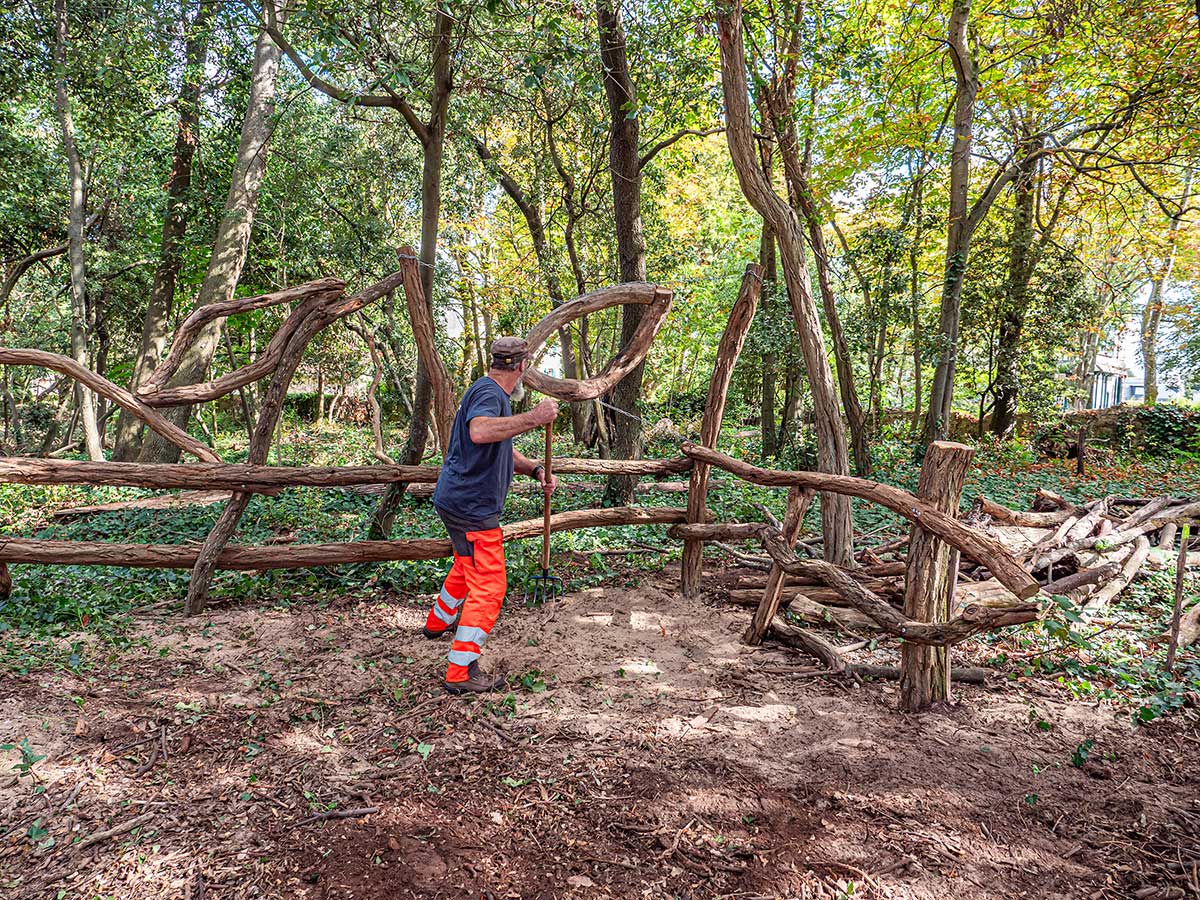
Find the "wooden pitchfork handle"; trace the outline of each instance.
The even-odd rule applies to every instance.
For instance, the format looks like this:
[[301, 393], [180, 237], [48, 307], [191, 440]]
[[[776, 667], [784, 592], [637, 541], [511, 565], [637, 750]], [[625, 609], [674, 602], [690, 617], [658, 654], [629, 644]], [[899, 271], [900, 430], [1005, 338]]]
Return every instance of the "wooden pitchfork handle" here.
[[543, 467], [544, 480], [546, 487], [544, 494], [543, 513], [543, 540], [541, 558], [541, 567], [545, 575], [549, 570], [550, 545], [551, 496], [549, 488], [551, 481], [551, 464], [553, 421], [545, 426], [545, 445]]

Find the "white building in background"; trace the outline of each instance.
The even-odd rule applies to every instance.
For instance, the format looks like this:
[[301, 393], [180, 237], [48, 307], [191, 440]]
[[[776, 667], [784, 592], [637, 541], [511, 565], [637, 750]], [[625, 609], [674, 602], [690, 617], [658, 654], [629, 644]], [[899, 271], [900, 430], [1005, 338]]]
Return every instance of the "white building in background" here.
[[[1128, 402], [1140, 403], [1145, 397], [1145, 371], [1140, 346], [1140, 314], [1131, 318], [1115, 341], [1110, 353], [1098, 355], [1095, 363], [1093, 387], [1089, 408], [1102, 409]], [[1158, 378], [1158, 398], [1160, 402], [1181, 401], [1200, 403], [1200, 391], [1189, 394], [1185, 391], [1182, 374], [1172, 369], [1163, 369], [1161, 360]], [[1160, 355], [1170, 339], [1169, 331], [1165, 326], [1159, 335]]]

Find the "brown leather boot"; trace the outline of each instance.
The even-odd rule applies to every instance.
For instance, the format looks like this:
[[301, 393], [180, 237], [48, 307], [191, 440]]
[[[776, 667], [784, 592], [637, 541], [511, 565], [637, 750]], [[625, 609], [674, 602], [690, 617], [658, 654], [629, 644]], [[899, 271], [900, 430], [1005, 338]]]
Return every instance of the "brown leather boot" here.
[[478, 661], [472, 661], [468, 666], [468, 677], [465, 681], [444, 682], [445, 690], [452, 695], [459, 695], [471, 693], [484, 693], [502, 690], [506, 687], [506, 676], [499, 674], [486, 673], [479, 668]]

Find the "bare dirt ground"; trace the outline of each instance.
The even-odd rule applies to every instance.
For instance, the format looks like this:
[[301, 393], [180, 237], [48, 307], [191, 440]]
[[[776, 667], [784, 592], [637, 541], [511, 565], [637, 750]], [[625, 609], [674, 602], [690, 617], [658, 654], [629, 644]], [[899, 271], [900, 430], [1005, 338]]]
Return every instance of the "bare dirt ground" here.
[[[514, 675], [512, 699], [460, 700], [438, 690], [445, 648], [418, 633], [429, 598], [346, 599], [333, 607], [219, 609], [199, 621], [146, 617], [134, 646], [92, 672], [0, 676], [0, 742], [27, 739], [38, 755], [33, 777], [10, 774], [19, 754], [6, 753], [0, 788], [0, 896], [19, 898], [675, 898], [1145, 898], [1200, 897], [1200, 735], [1185, 717], [1133, 731], [1127, 712], [1069, 701], [1052, 686], [1030, 682], [961, 689], [956, 705], [912, 718], [896, 713], [894, 685], [841, 683], [779, 672], [812, 663], [780, 648], [747, 649], [737, 641], [749, 613], [720, 602], [718, 581], [705, 601], [683, 600], [670, 573], [632, 587], [616, 584], [571, 595], [551, 608], [525, 609], [510, 600], [485, 659]], [[1086, 739], [1094, 742], [1090, 762], [1077, 769], [1071, 754]]]

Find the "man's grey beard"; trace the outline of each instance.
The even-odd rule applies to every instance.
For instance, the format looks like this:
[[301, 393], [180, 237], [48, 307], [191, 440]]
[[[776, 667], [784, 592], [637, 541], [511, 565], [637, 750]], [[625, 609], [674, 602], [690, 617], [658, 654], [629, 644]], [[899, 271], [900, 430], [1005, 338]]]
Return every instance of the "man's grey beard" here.
[[523, 377], [518, 380], [513, 390], [510, 395], [510, 401], [517, 404], [523, 400], [526, 392], [523, 383]]

